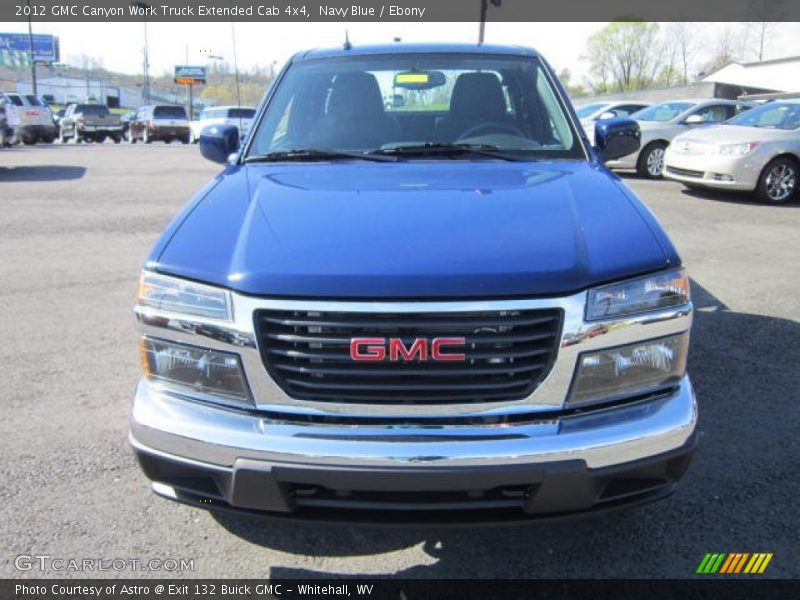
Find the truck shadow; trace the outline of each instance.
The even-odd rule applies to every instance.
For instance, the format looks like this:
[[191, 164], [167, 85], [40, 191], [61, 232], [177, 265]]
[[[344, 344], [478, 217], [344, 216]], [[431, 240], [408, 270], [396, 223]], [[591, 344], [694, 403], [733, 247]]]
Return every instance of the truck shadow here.
[[5, 182], [41, 182], [52, 181], [73, 180], [83, 178], [87, 168], [80, 166], [46, 165], [30, 166], [0, 167], [0, 183]]
[[[667, 500], [629, 511], [573, 521], [535, 524], [524, 527], [483, 527], [475, 529], [410, 528], [386, 529], [275, 522], [228, 514], [215, 514], [216, 521], [231, 533], [257, 545], [298, 556], [296, 564], [264, 565], [265, 574], [275, 579], [362, 577], [436, 578], [691, 577], [706, 551], [773, 551], [776, 557], [795, 555], [799, 526], [790, 514], [800, 491], [798, 467], [800, 412], [797, 405], [800, 376], [796, 361], [800, 355], [800, 323], [787, 319], [735, 312], [694, 281], [693, 296], [696, 307], [689, 366], [700, 406], [700, 427], [703, 436], [693, 464], [675, 494]], [[792, 560], [771, 564], [772, 577], [797, 577], [800, 571]], [[371, 556], [374, 564], [369, 570], [348, 568], [349, 560]], [[324, 570], [305, 568], [324, 560]], [[392, 554], [404, 550], [414, 556]]]

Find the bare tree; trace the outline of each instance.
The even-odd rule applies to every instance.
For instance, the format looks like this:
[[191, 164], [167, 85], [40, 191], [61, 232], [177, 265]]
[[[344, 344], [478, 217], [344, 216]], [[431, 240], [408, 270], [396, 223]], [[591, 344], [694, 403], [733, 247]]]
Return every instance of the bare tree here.
[[786, 9], [786, 0], [748, 0], [748, 15], [750, 18], [750, 27], [753, 31], [755, 39], [755, 52], [753, 53], [759, 61], [765, 60], [767, 48], [769, 42], [771, 38], [771, 34], [775, 28], [776, 22], [782, 20]]
[[711, 57], [706, 63], [703, 70], [706, 74], [717, 70], [732, 61], [741, 57], [742, 47], [740, 44], [737, 48], [737, 42], [742, 40], [743, 36], [741, 31], [737, 32], [737, 28], [727, 22], [718, 32], [713, 42], [711, 49]]
[[699, 49], [696, 39], [695, 27], [692, 23], [684, 22], [674, 22], [669, 24], [666, 33], [667, 43], [674, 54], [681, 74], [681, 84], [686, 86], [689, 82], [689, 68], [696, 56]]

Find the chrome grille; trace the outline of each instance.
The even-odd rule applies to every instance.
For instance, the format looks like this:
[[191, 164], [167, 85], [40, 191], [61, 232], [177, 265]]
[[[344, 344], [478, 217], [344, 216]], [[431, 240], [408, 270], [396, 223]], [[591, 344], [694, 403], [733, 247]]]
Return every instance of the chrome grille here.
[[[255, 324], [264, 363], [271, 376], [290, 397], [302, 400], [374, 404], [425, 404], [506, 401], [520, 399], [530, 394], [548, 373], [555, 359], [562, 318], [561, 309], [537, 309], [482, 312], [396, 313], [331, 312], [272, 310], [258, 310], [255, 314]], [[418, 354], [413, 360], [355, 362], [350, 355], [350, 343], [353, 338], [398, 338], [409, 349], [417, 338], [429, 340], [443, 337], [463, 337], [465, 360], [456, 362], [421, 361]]]

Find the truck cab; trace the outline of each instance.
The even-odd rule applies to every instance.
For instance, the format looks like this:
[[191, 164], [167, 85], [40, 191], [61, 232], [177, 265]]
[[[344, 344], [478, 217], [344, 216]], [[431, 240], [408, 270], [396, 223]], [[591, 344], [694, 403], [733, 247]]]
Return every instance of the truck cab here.
[[130, 442], [157, 494], [199, 507], [299, 519], [437, 522], [528, 521], [594, 513], [666, 498], [686, 470], [696, 443], [697, 402], [685, 367], [693, 309], [679, 255], [654, 215], [603, 162], [633, 153], [639, 146], [639, 126], [625, 118], [599, 120], [591, 146], [551, 66], [534, 50], [502, 45], [396, 45], [305, 51], [290, 60], [261, 102], [244, 144], [235, 126], [210, 126], [200, 134], [200, 151], [224, 169], [174, 217], [142, 268], [135, 309], [143, 373], [133, 403]]

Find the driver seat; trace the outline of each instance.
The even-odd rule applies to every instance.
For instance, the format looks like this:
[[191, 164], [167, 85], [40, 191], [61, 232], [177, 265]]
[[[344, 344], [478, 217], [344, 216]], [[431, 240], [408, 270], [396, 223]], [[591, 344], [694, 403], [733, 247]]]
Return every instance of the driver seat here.
[[381, 92], [376, 77], [371, 73], [356, 71], [339, 73], [334, 79], [329, 96], [327, 113], [317, 123], [314, 134], [314, 146], [321, 149], [368, 150], [378, 148], [387, 143], [397, 141], [400, 137], [400, 131], [397, 122], [385, 114]]
[[507, 112], [506, 102], [501, 83], [496, 74], [490, 73], [475, 72], [462, 74], [456, 79], [451, 98], [449, 115], [440, 119], [435, 128], [435, 140], [439, 142], [453, 142], [469, 130], [482, 124], [491, 123], [507, 123], [511, 121]]

